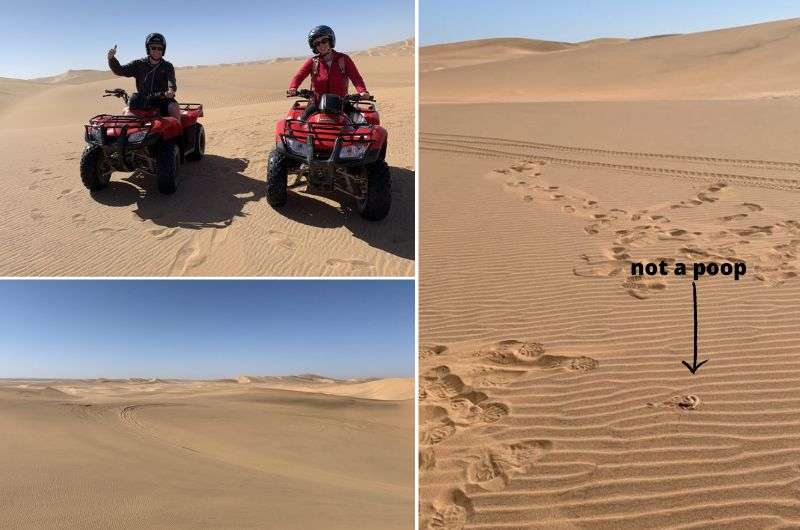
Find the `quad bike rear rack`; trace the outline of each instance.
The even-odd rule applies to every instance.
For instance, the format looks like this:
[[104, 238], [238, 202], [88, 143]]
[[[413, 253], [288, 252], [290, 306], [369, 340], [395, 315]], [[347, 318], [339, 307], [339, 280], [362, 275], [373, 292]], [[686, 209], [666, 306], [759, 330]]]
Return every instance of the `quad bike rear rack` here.
[[181, 111], [199, 111], [199, 116], [203, 118], [203, 105], [199, 103], [179, 103], [178, 106]]

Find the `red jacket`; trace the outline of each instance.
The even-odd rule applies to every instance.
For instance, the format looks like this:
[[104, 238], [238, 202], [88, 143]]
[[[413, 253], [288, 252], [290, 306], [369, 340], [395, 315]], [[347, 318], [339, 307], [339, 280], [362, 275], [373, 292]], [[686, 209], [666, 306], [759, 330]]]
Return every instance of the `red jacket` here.
[[[352, 81], [357, 93], [367, 92], [365, 84], [352, 59], [348, 55], [332, 50], [332, 61], [330, 67], [322, 59], [317, 56], [307, 59], [290, 81], [289, 89], [297, 89], [307, 77], [311, 75], [312, 90], [319, 96], [326, 93], [336, 94], [340, 96], [347, 96], [348, 82]], [[344, 74], [340, 68], [344, 66]], [[317, 61], [317, 68], [313, 65]]]

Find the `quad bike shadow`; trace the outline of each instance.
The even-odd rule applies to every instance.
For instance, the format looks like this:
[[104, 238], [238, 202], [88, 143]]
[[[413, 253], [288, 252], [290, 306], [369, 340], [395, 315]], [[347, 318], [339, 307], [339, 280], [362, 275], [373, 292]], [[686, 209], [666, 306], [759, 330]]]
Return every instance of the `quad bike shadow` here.
[[143, 220], [148, 220], [160, 226], [192, 229], [213, 228], [223, 228], [229, 226], [235, 218], [244, 216], [243, 209], [247, 203], [264, 199], [263, 180], [251, 178], [243, 174], [249, 165], [249, 160], [205, 154], [202, 163], [185, 169], [181, 193], [172, 195], [161, 194], [153, 180], [145, 174], [135, 172], [120, 181], [111, 182], [106, 190], [91, 194], [98, 202], [113, 206], [128, 206], [136, 203], [135, 214]]
[[[415, 259], [415, 173], [409, 169], [391, 166], [390, 170], [392, 183], [392, 207], [387, 217], [378, 223], [365, 219], [344, 200], [337, 207], [307, 192], [300, 194], [295, 189], [304, 187], [306, 183], [297, 181], [289, 185], [289, 190], [292, 196], [288, 204], [274, 209], [280, 214], [296, 222], [320, 228], [334, 228], [345, 227], [356, 237], [377, 248], [402, 258], [411, 260]], [[330, 197], [330, 195], [321, 195], [321, 197]]]

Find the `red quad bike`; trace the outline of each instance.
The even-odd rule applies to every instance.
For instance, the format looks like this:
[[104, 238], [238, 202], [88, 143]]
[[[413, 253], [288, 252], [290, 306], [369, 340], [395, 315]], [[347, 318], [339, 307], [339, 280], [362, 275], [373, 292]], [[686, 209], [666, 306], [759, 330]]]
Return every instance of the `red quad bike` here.
[[[269, 154], [266, 184], [266, 196], [270, 206], [277, 207], [286, 205], [288, 173], [293, 173], [307, 181], [307, 192], [326, 194], [341, 192], [355, 200], [357, 211], [366, 219], [374, 221], [381, 220], [388, 214], [391, 204], [391, 177], [389, 167], [385, 160], [387, 148], [387, 132], [380, 124], [379, 116], [372, 99], [362, 100], [359, 95], [349, 95], [345, 98], [332, 94], [324, 94], [319, 103], [317, 112], [304, 121], [300, 119], [314, 94], [308, 90], [300, 90], [300, 99], [294, 102], [285, 119], [278, 121], [276, 127], [276, 148]], [[345, 101], [351, 101], [356, 112], [345, 112]]]
[[123, 99], [126, 104], [125, 115], [103, 114], [93, 117], [85, 127], [86, 147], [81, 157], [80, 168], [82, 183], [92, 191], [98, 191], [108, 186], [112, 171], [132, 172], [137, 170], [156, 177], [159, 191], [164, 194], [172, 194], [177, 190], [179, 165], [185, 160], [196, 161], [202, 159], [205, 148], [205, 134], [203, 125], [197, 122], [203, 115], [202, 104], [179, 104], [181, 115], [180, 123], [176, 118], [162, 116], [158, 109], [158, 94], [149, 98], [141, 98], [135, 92], [130, 99], [124, 89], [105, 90], [105, 97], [113, 96]]

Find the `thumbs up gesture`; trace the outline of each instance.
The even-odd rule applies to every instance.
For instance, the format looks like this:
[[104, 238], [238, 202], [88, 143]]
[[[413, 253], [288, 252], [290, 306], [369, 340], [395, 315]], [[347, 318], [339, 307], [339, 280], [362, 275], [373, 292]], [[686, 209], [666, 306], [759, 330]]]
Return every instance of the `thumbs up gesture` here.
[[113, 48], [109, 49], [108, 54], [107, 56], [109, 60], [113, 58], [114, 58], [115, 55], [117, 50], [117, 46], [115, 43], [115, 45]]

